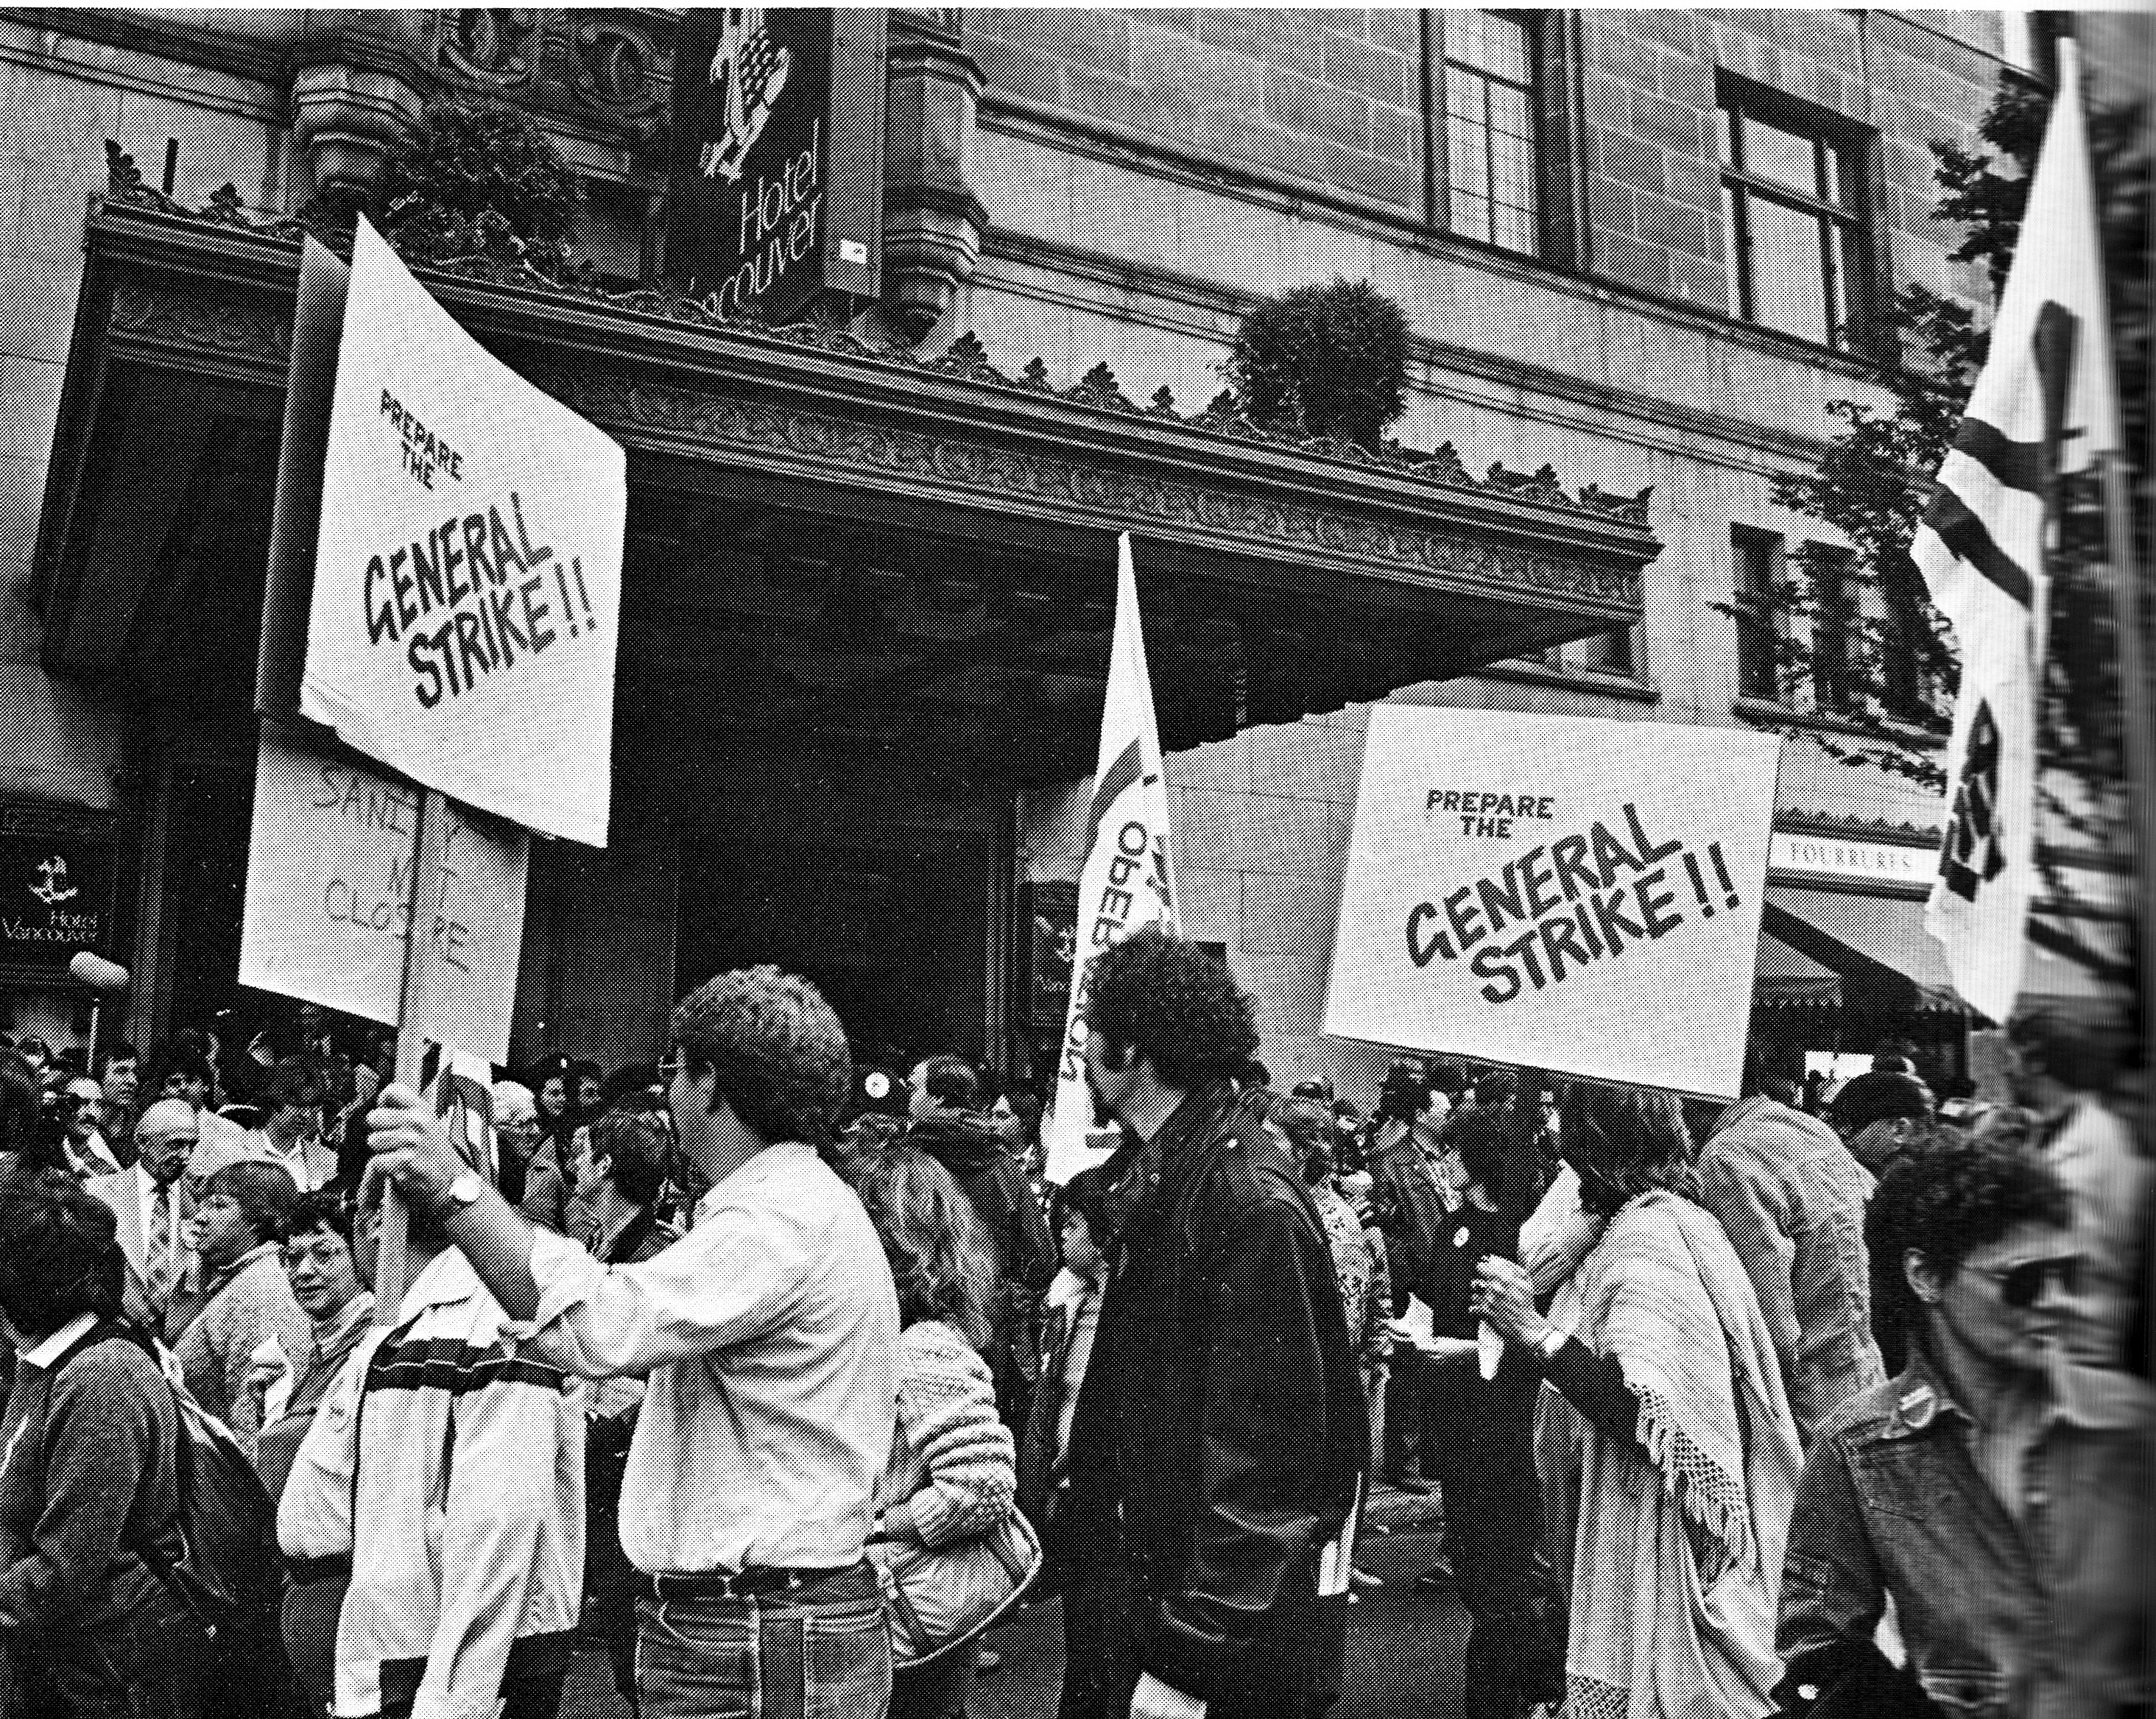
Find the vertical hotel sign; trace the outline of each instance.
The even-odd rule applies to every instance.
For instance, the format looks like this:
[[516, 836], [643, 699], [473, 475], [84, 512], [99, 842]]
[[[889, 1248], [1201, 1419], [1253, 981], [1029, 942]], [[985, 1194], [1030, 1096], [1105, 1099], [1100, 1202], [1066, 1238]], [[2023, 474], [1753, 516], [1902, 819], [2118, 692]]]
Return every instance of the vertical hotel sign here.
[[878, 295], [886, 19], [880, 8], [687, 8], [681, 16], [674, 59], [674, 115], [666, 270], [721, 317], [785, 321], [825, 294], [869, 299]]

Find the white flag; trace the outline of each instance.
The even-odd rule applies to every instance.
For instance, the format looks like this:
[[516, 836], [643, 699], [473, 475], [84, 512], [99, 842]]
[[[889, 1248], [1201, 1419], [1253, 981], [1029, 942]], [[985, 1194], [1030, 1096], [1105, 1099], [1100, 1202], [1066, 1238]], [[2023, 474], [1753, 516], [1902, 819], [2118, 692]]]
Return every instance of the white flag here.
[[1925, 924], [1942, 945], [1959, 994], [1994, 1021], [2010, 1015], [2021, 983], [2029, 906], [2042, 888], [2036, 868], [2037, 735], [2049, 584], [2045, 561], [2055, 530], [2050, 507], [2056, 479], [2085, 470], [2119, 444], [2101, 264], [2074, 45], [2061, 44], [2061, 81], [2026, 206], [2016, 252], [1993, 326], [1989, 357], [1912, 551], [1959, 644], [1962, 675], [1948, 756], [1948, 827]]
[[1114, 636], [1086, 849], [1078, 895], [1074, 970], [1064, 1036], [1060, 1050], [1055, 1107], [1047, 1133], [1045, 1173], [1060, 1184], [1106, 1155], [1086, 1143], [1094, 1108], [1085, 1072], [1086, 958], [1140, 926], [1155, 923], [1173, 932], [1176, 926], [1168, 796], [1143, 642], [1129, 535], [1119, 538], [1118, 590]]

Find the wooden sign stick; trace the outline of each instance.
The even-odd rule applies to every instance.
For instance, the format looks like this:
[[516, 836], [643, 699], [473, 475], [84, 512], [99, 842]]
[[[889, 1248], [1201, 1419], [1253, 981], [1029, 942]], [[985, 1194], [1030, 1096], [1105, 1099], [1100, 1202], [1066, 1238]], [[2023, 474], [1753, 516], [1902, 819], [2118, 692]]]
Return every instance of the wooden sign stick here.
[[[1517, 1070], [1497, 1213], [1497, 1243], [1504, 1258], [1520, 1260], [1519, 1231], [1530, 1213], [1533, 1185], [1538, 1171], [1542, 1091], [1546, 1076], [1543, 1070]], [[1478, 1327], [1478, 1362], [1481, 1376], [1486, 1381], [1494, 1379], [1502, 1355], [1502, 1342], [1485, 1322]]]
[[[422, 790], [399, 1002], [394, 1081], [413, 1091], [420, 1088], [425, 1041], [420, 1025], [429, 1012], [434, 965], [429, 958], [433, 917], [441, 906], [443, 863], [449, 824], [445, 796], [430, 788]], [[393, 1185], [384, 1187], [381, 1237], [377, 1255], [374, 1313], [377, 1324], [395, 1324], [408, 1285], [405, 1268], [407, 1208], [402, 1193]]]

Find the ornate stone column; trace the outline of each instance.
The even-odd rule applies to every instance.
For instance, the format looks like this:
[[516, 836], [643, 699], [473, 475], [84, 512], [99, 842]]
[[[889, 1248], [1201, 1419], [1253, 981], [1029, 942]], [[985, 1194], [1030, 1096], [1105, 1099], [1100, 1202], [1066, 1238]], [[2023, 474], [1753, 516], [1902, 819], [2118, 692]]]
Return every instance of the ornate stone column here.
[[956, 8], [911, 8], [894, 11], [890, 17], [882, 254], [883, 294], [886, 310], [912, 340], [924, 339], [947, 314], [960, 286], [970, 278], [987, 224], [986, 211], [965, 182], [983, 78], [962, 46]]
[[295, 186], [303, 203], [309, 191], [326, 203], [354, 208], [365, 201], [391, 156], [418, 121], [430, 81], [427, 69], [428, 41], [434, 25], [430, 10], [336, 11], [311, 15], [306, 35], [293, 53], [292, 121]]

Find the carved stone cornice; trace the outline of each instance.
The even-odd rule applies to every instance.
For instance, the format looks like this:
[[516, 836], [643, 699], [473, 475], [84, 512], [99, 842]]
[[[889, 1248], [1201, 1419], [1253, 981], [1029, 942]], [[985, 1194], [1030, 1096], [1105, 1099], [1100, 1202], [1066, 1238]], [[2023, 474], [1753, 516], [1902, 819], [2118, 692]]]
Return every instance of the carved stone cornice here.
[[[968, 334], [932, 356], [819, 326], [722, 324], [700, 306], [648, 293], [620, 295], [480, 262], [457, 271], [419, 270], [429, 288], [478, 340], [622, 441], [660, 486], [733, 489], [827, 516], [963, 520], [1050, 557], [1090, 557], [1096, 536], [1135, 526], [1175, 552], [1186, 577], [1428, 615], [1425, 598], [1450, 598], [1461, 646], [1498, 655], [1636, 621], [1643, 567], [1659, 551], [1646, 527], [1646, 498], [1563, 488], [1548, 468], [1527, 474], [1494, 465], [1479, 480], [1454, 449], [1363, 449], [1268, 435], [1219, 401], [1186, 416], [1163, 389], [1141, 404], [1103, 363], [1060, 387], [1037, 359], [1013, 375]], [[64, 440], [77, 447], [98, 393], [88, 379], [114, 362], [242, 383], [266, 414], [284, 386], [298, 255], [295, 223], [254, 228], [223, 193], [208, 214], [186, 212], [130, 180], [121, 162], [111, 197], [94, 213]], [[81, 542], [64, 507], [49, 511], [40, 560], [58, 580]]]
[[291, 317], [271, 305], [180, 289], [120, 285], [112, 292], [107, 325], [116, 344], [144, 351], [161, 350], [176, 357], [213, 357], [223, 361], [275, 373], [280, 381], [290, 367]]
[[661, 123], [670, 99], [672, 32], [665, 13], [651, 8], [449, 8], [436, 14], [431, 67], [440, 84], [641, 135]]
[[1145, 523], [1175, 533], [1200, 533], [1252, 550], [1310, 552], [1366, 562], [1373, 574], [1517, 594], [1520, 588], [1618, 606], [1641, 602], [1640, 574], [1376, 519], [966, 439], [636, 379], [626, 374], [559, 367], [531, 374], [534, 383], [633, 445], [686, 444], [685, 451], [743, 456], [792, 472], [813, 469], [842, 482], [895, 482], [910, 491], [945, 490], [956, 497], [983, 495], [1096, 521], [1106, 530]]

